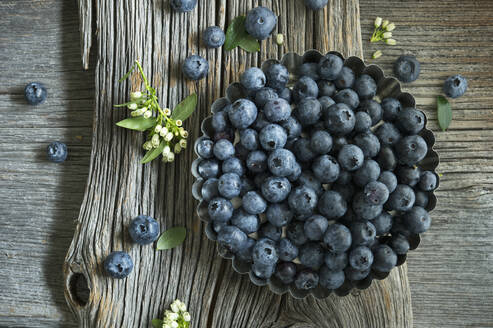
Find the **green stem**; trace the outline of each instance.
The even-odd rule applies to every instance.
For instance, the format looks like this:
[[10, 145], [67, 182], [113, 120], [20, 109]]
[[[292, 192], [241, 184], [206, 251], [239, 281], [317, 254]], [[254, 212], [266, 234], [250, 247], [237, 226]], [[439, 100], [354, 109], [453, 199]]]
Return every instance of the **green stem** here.
[[170, 119], [165, 116], [164, 112], [161, 108], [154, 93], [150, 90], [151, 88], [145, 75], [142, 67], [139, 61], [137, 59], [135, 62], [138, 67], [142, 77], [143, 78], [146, 89], [151, 95], [151, 96], [153, 107], [157, 108], [157, 109], [159, 113], [158, 120], [161, 124], [163, 119], [164, 117], [169, 123]]

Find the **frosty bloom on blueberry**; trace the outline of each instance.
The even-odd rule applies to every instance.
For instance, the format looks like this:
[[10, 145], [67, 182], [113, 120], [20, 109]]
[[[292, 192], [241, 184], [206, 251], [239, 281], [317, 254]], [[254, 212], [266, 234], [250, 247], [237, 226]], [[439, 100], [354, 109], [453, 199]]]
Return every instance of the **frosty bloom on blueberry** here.
[[[412, 107], [398, 95], [382, 98], [380, 76], [351, 67], [336, 52], [315, 58], [310, 58], [289, 69], [280, 62], [270, 61], [260, 68], [248, 68], [241, 74], [240, 83], [230, 90], [231, 100], [223, 99], [214, 106], [213, 115], [203, 126], [204, 136], [196, 140], [195, 150], [199, 158], [196, 163], [196, 172], [200, 180], [199, 197], [202, 202], [199, 215], [207, 222], [206, 234], [218, 242], [221, 255], [248, 269], [250, 278], [257, 285], [273, 284], [308, 291], [317, 288], [336, 291], [364, 279], [371, 280], [400, 264], [411, 247], [411, 238], [429, 229], [431, 221], [427, 208], [433, 191], [438, 187], [438, 175], [420, 166], [430, 150], [424, 132], [427, 117], [419, 109]], [[406, 59], [399, 67], [399, 72], [408, 79], [417, 75], [415, 63]], [[388, 40], [395, 25], [380, 19], [378, 27], [385, 30], [381, 35]], [[307, 5], [324, 6], [324, 1], [307, 1]]]

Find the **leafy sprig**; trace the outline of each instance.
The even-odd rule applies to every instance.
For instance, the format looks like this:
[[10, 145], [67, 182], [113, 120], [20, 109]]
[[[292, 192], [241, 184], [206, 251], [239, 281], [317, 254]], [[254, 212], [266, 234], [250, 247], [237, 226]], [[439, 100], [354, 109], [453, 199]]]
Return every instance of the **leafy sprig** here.
[[394, 45], [397, 43], [395, 39], [392, 38], [392, 32], [395, 28], [396, 27], [394, 23], [392, 23], [387, 20], [382, 20], [382, 18], [381, 17], [377, 17], [374, 23], [375, 29], [370, 40], [370, 42], [374, 42], [383, 41], [388, 44], [390, 45]]
[[239, 46], [240, 47], [248, 52], [256, 52], [260, 50], [260, 45], [259, 41], [247, 33], [245, 25], [246, 16], [237, 16], [231, 23], [228, 27], [226, 33], [226, 37], [224, 45], [225, 50], [229, 51]]
[[197, 95], [194, 93], [186, 98], [171, 111], [169, 108], [162, 109], [159, 103], [156, 91], [149, 83], [144, 73], [141, 64], [136, 60], [134, 64], [131, 68], [119, 81], [120, 83], [128, 78], [137, 67], [144, 83], [145, 91], [136, 91], [131, 93], [129, 102], [114, 106], [117, 107], [126, 107], [131, 110], [131, 118], [125, 119], [115, 124], [121, 127], [142, 132], [148, 131], [146, 142], [143, 144], [143, 148], [147, 151], [141, 161], [142, 164], [147, 163], [162, 155], [163, 162], [172, 162], [177, 154], [183, 149], [187, 147], [187, 142], [188, 132], [182, 127], [183, 123], [195, 110], [197, 103]]

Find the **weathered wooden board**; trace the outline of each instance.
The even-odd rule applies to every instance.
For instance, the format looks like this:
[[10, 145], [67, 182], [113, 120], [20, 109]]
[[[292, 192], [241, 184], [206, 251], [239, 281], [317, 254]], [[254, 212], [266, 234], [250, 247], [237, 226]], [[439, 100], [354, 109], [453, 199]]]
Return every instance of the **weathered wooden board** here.
[[[87, 73], [81, 71], [77, 4], [73, 1], [47, 0], [0, 0], [0, 169], [0, 327], [75, 327], [76, 323], [64, 301], [61, 265], [72, 236], [87, 176], [91, 142], [94, 88], [94, 64]], [[490, 254], [493, 244], [493, 222], [491, 218], [493, 207], [493, 163], [491, 153], [493, 146], [493, 56], [493, 6], [490, 1], [436, 0], [424, 1], [376, 0], [360, 0], [361, 22], [365, 58], [369, 59], [373, 51], [381, 49], [385, 55], [374, 62], [390, 73], [393, 60], [402, 53], [415, 53], [422, 64], [422, 73], [417, 81], [404, 87], [416, 96], [418, 106], [426, 111], [432, 128], [437, 130], [434, 100], [445, 77], [456, 72], [465, 73], [471, 86], [464, 97], [453, 101], [454, 118], [449, 132], [437, 132], [437, 147], [442, 159], [439, 169], [442, 174], [438, 208], [434, 209], [432, 229], [423, 236], [420, 247], [409, 255], [409, 278], [411, 286], [415, 327], [493, 327], [493, 258]], [[396, 22], [398, 26], [394, 34], [399, 43], [396, 47], [368, 43], [375, 15], [384, 16]], [[50, 97], [45, 105], [33, 109], [23, 102], [22, 87], [31, 80], [40, 80], [49, 87]], [[67, 141], [70, 151], [69, 160], [62, 165], [53, 165], [44, 161], [44, 149], [47, 143], [56, 139]], [[281, 19], [280, 29], [284, 32], [288, 22], [299, 19], [304, 31], [314, 27], [312, 16], [299, 5], [299, 14]], [[222, 25], [231, 17], [218, 14], [201, 23]], [[224, 58], [221, 52], [212, 51], [208, 58]], [[199, 115], [203, 118], [208, 109], [202, 109]], [[253, 303], [259, 293], [252, 296], [248, 302]], [[97, 44], [93, 44], [92, 54], [97, 53]], [[151, 297], [148, 302], [156, 302], [158, 295]], [[239, 317], [248, 318], [250, 313], [241, 313]], [[172, 261], [182, 261], [175, 253]], [[180, 284], [180, 298], [185, 292]], [[155, 309], [171, 300], [171, 296]], [[291, 35], [291, 44], [298, 37]], [[240, 287], [249, 286], [246, 280]]]
[[[291, 327], [365, 327], [369, 324], [380, 327], [412, 327], [412, 318], [409, 288], [405, 266], [394, 271], [388, 280], [376, 283], [368, 290], [343, 298], [332, 296], [322, 302], [313, 299], [295, 300], [288, 296], [276, 296], [267, 289], [256, 287], [246, 279], [235, 274], [228, 263], [215, 255], [214, 243], [207, 240], [202, 232], [203, 227], [194, 214], [196, 204], [190, 197], [192, 179], [189, 172], [192, 156], [191, 152], [181, 156], [175, 164], [164, 166], [160, 163], [144, 166], [138, 164], [142, 135], [122, 130], [113, 125], [126, 113], [113, 110], [112, 104], [124, 102], [127, 88], [138, 89], [141, 82], [133, 78], [131, 86], [114, 82], [131, 66], [133, 59], [140, 59], [164, 102], [171, 106], [193, 91], [197, 91], [200, 98], [198, 113], [187, 123], [193, 137], [197, 137], [201, 118], [207, 115], [210, 104], [229, 83], [238, 79], [238, 73], [251, 65], [258, 65], [267, 58], [276, 58], [287, 50], [303, 53], [306, 49], [317, 48], [323, 51], [337, 49], [346, 55], [362, 55], [358, 1], [334, 1], [323, 11], [303, 17], [298, 13], [305, 8], [301, 2], [274, 1], [269, 6], [280, 15], [279, 31], [286, 35], [286, 47], [280, 48], [271, 39], [263, 43], [261, 53], [252, 55], [239, 50], [226, 54], [201, 48], [197, 36], [202, 27], [224, 22], [244, 13], [256, 3], [215, 1], [186, 14], [169, 12], [169, 8], [138, 1], [122, 3], [101, 0], [95, 3], [98, 35], [98, 57], [96, 69], [96, 99], [95, 126], [89, 178], [73, 242], [68, 253], [65, 266], [67, 301], [83, 327], [104, 326], [141, 327], [149, 324], [150, 319], [159, 315], [170, 301], [177, 297], [189, 304], [194, 327]], [[150, 247], [136, 247], [127, 237], [125, 226], [138, 213], [147, 213], [159, 219], [165, 228], [186, 224], [190, 233], [184, 246], [171, 252], [157, 252]], [[109, 252], [122, 249], [128, 251], [136, 263], [134, 272], [125, 280], [113, 280], [104, 275], [101, 263]], [[186, 56], [197, 52], [207, 57], [213, 69], [207, 79], [196, 84], [182, 80], [179, 67]], [[86, 304], [73, 288], [74, 282], [83, 276], [87, 281], [90, 293]], [[88, 15], [88, 4], [80, 4], [82, 17]], [[301, 18], [300, 25], [291, 23]], [[312, 20], [314, 24], [306, 24], [305, 20]]]

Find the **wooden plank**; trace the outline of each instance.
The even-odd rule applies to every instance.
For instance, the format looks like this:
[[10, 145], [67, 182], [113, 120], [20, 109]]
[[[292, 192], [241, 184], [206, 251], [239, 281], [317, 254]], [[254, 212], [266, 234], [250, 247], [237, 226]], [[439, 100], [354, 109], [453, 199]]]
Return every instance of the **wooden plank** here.
[[[96, 110], [90, 173], [74, 239], [67, 255], [65, 268], [67, 301], [82, 327], [101, 326], [139, 327], [148, 325], [150, 319], [159, 315], [170, 301], [177, 297], [189, 304], [194, 327], [252, 327], [269, 325], [275, 327], [310, 325], [329, 327], [339, 326], [363, 327], [370, 323], [380, 326], [412, 327], [409, 289], [405, 266], [393, 271], [392, 277], [383, 282], [375, 282], [368, 291], [354, 293], [352, 297], [341, 298], [334, 296], [320, 302], [311, 297], [299, 302], [286, 295], [281, 297], [273, 294], [267, 289], [255, 287], [249, 280], [234, 273], [229, 263], [216, 256], [214, 244], [206, 239], [195, 213], [196, 202], [191, 201], [190, 192], [193, 181], [188, 169], [194, 156], [191, 151], [186, 152], [173, 164], [164, 166], [159, 163], [143, 166], [136, 161], [141, 155], [142, 135], [116, 128], [114, 123], [123, 117], [124, 113], [112, 110], [112, 104], [124, 102], [127, 88], [138, 89], [141, 81], [133, 79], [131, 85], [114, 83], [130, 66], [134, 58], [142, 59], [147, 76], [158, 85], [160, 95], [170, 107], [195, 90], [199, 93], [199, 111], [186, 123], [194, 138], [198, 136], [201, 119], [208, 114], [208, 107], [226, 86], [239, 78], [239, 72], [270, 57], [277, 57], [284, 52], [270, 39], [262, 43], [262, 51], [257, 54], [248, 54], [241, 50], [226, 53], [201, 48], [197, 36], [205, 27], [216, 23], [224, 27], [224, 11], [229, 21], [260, 2], [218, 2], [202, 6], [187, 14], [179, 14], [138, 1], [120, 2], [97, 0], [98, 60], [96, 71]], [[328, 8], [317, 13], [307, 12], [302, 3], [280, 0], [272, 2], [272, 8], [282, 17], [303, 17], [301, 26], [285, 23], [278, 26], [279, 31], [287, 35], [286, 47], [301, 53], [316, 46], [323, 52], [337, 48], [346, 55], [362, 55], [358, 2], [333, 0]], [[157, 252], [150, 247], [135, 247], [124, 232], [128, 222], [139, 213], [146, 213], [160, 220], [164, 228], [185, 224], [191, 232], [184, 247], [168, 252]], [[134, 271], [126, 280], [113, 280], [104, 275], [101, 263], [110, 250], [127, 250], [136, 264]], [[213, 69], [207, 79], [197, 83], [183, 80], [179, 67], [187, 55], [197, 52], [207, 57]], [[79, 274], [85, 275], [90, 291], [88, 303], [83, 305], [71, 286], [72, 279]], [[314, 18], [325, 26], [314, 32]], [[322, 37], [325, 31], [334, 31], [327, 39]], [[320, 34], [320, 42], [314, 43], [315, 33]]]

